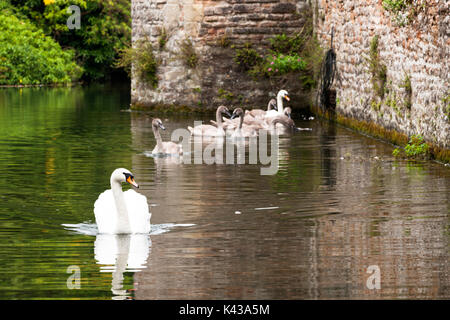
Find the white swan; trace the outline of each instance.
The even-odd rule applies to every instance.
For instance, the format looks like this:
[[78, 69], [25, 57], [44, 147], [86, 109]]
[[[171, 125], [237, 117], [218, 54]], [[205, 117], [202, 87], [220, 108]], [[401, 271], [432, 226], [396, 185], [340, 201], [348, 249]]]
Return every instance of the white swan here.
[[290, 101], [290, 99], [286, 90], [280, 90], [277, 95], [277, 109], [279, 110], [271, 110], [266, 112], [265, 117], [266, 119], [274, 117], [278, 115], [280, 115], [284, 114], [283, 101], [283, 99], [287, 99], [285, 100]]
[[165, 126], [164, 128], [162, 121], [158, 118], [155, 118], [152, 122], [152, 129], [157, 143], [155, 147], [152, 152], [152, 154], [163, 154], [178, 155], [183, 153], [181, 144], [178, 144], [171, 141], [165, 142], [163, 142], [160, 134], [159, 129], [165, 130]]
[[94, 205], [94, 211], [96, 223], [100, 234], [127, 234], [150, 233], [150, 222], [151, 214], [148, 207], [147, 198], [143, 195], [138, 193], [131, 189], [123, 193], [121, 184], [126, 182], [138, 189], [138, 184], [136, 183], [132, 174], [128, 169], [120, 168], [113, 171], [110, 180], [111, 189], [109, 189], [100, 194]]
[[202, 136], [221, 137], [225, 136], [225, 132], [223, 129], [222, 117], [222, 113], [224, 113], [228, 116], [231, 117], [231, 115], [227, 107], [222, 105], [217, 108], [216, 115], [216, 122], [217, 126], [215, 126], [207, 124], [202, 124], [197, 126], [193, 128], [189, 126], [188, 125], [188, 129], [191, 133], [191, 135], [198, 136]]

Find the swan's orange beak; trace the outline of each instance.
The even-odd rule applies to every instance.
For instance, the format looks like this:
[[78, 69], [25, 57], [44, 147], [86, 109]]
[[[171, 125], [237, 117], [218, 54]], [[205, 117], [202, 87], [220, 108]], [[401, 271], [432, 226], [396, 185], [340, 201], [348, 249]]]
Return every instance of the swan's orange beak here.
[[139, 188], [139, 186], [131, 176], [129, 176], [126, 180], [129, 184], [137, 188]]
[[286, 94], [284, 98], [288, 101], [290, 101], [289, 95], [288, 97]]

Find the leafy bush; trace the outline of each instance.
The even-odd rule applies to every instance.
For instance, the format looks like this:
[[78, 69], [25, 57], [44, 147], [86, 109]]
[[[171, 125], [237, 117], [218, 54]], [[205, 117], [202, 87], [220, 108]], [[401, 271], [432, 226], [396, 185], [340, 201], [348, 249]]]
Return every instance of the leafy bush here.
[[428, 149], [429, 147], [427, 143], [425, 143], [423, 137], [422, 137], [418, 135], [413, 135], [410, 140], [408, 144], [405, 147], [405, 152], [408, 157], [426, 156], [428, 153]]
[[422, 159], [429, 157], [430, 153], [429, 152], [429, 146], [424, 140], [422, 136], [418, 135], [412, 135], [407, 145], [404, 147], [403, 152], [399, 148], [395, 148], [392, 153], [394, 157], [399, 157], [403, 154], [407, 157], [409, 158]]
[[292, 72], [296, 72], [304, 70], [306, 67], [306, 63], [297, 53], [285, 54], [277, 52], [273, 52], [265, 56], [259, 53], [247, 42], [244, 47], [236, 50], [234, 59], [236, 63], [242, 71], [246, 71], [251, 75], [255, 77], [259, 77], [263, 76], [267, 77], [276, 76], [280, 76]]
[[181, 57], [185, 65], [191, 68], [195, 68], [198, 62], [198, 57], [194, 47], [191, 40], [187, 38], [181, 42], [180, 47], [181, 51], [180, 52]]
[[237, 65], [238, 65], [240, 70], [243, 71], [249, 71], [263, 62], [263, 56], [258, 53], [252, 46], [250, 43], [245, 43], [243, 47], [241, 48], [236, 49], [235, 54], [234, 60]]
[[136, 42], [135, 47], [131, 47], [123, 49], [120, 53], [120, 57], [116, 63], [115, 67], [124, 68], [131, 78], [131, 74], [132, 66], [134, 66], [137, 78], [147, 82], [151, 84], [155, 89], [158, 84], [157, 71], [159, 63], [157, 58], [154, 53], [152, 43], [148, 40], [141, 40]]
[[305, 42], [305, 39], [300, 32], [292, 36], [288, 36], [285, 34], [275, 35], [273, 38], [269, 39], [271, 50], [274, 52], [289, 55], [300, 52], [303, 47]]
[[19, 84], [46, 84], [69, 83], [78, 79], [81, 75], [83, 71], [74, 61], [75, 54], [73, 50], [62, 50], [59, 44], [45, 34], [26, 19], [16, 17], [13, 10], [3, 6], [0, 12], [0, 84], [14, 85]]
[[[75, 49], [77, 59], [84, 68], [86, 79], [99, 79], [112, 72], [115, 61], [118, 57], [119, 52], [129, 46], [131, 39], [131, 8], [129, 0], [69, 0], [49, 0], [45, 2], [41, 0], [8, 0], [15, 7], [17, 11], [24, 15], [47, 35], [51, 36], [63, 47]], [[66, 24], [71, 13], [66, 10], [71, 5], [77, 5], [81, 10], [81, 29], [69, 30]]]
[[383, 0], [383, 7], [387, 10], [397, 12], [405, 9], [409, 6], [412, 1], [404, 0]]
[[383, 0], [382, 3], [384, 9], [392, 13], [394, 22], [399, 26], [403, 26], [411, 22], [418, 14], [418, 12], [422, 11], [426, 8], [427, 0]]
[[264, 65], [264, 70], [265, 74], [269, 76], [274, 75], [282, 75], [287, 73], [292, 72], [300, 71], [305, 69], [306, 65], [305, 60], [301, 59], [299, 55], [294, 53], [295, 54], [289, 55], [280, 54], [274, 55], [270, 55], [266, 57]]

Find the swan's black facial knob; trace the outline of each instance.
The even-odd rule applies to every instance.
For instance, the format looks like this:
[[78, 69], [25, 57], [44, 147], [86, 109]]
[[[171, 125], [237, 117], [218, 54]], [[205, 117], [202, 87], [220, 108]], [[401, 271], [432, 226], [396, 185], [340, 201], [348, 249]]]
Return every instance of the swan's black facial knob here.
[[137, 188], [139, 188], [139, 185], [135, 182], [134, 177], [132, 174], [128, 173], [124, 173], [126, 172], [122, 173], [125, 175], [125, 181], [131, 185]]

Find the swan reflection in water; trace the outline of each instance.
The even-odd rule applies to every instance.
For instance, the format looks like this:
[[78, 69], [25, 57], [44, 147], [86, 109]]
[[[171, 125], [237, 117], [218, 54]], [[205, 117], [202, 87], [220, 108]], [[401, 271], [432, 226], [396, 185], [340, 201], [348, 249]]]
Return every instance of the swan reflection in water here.
[[176, 224], [172, 223], [158, 224], [152, 224], [150, 234], [99, 234], [96, 223], [86, 222], [75, 224], [61, 224], [68, 231], [86, 236], [95, 236], [94, 247], [94, 257], [96, 262], [99, 266], [100, 272], [107, 272], [112, 273], [111, 290], [113, 294], [112, 299], [117, 300], [132, 299], [130, 293], [123, 289], [124, 272], [139, 272], [147, 268], [147, 263], [152, 248], [151, 235], [155, 236], [163, 234], [175, 228], [196, 226], [193, 224]]
[[100, 265], [100, 272], [112, 272], [112, 277], [111, 290], [113, 294], [113, 300], [131, 299], [130, 293], [123, 289], [124, 272], [138, 272], [146, 268], [147, 262], [151, 248], [151, 239], [149, 234], [125, 234], [121, 235], [105, 234], [97, 234], [94, 246], [95, 261]]

